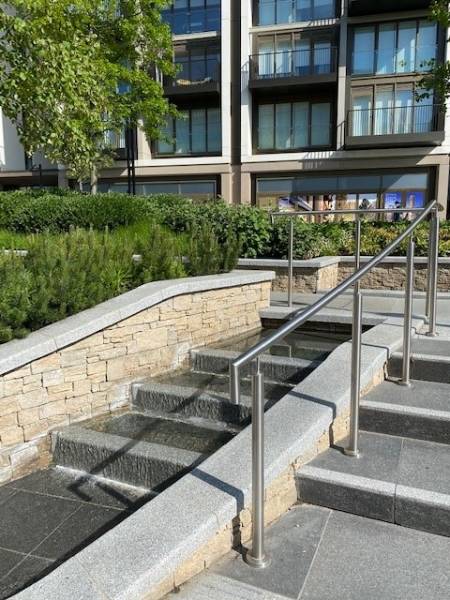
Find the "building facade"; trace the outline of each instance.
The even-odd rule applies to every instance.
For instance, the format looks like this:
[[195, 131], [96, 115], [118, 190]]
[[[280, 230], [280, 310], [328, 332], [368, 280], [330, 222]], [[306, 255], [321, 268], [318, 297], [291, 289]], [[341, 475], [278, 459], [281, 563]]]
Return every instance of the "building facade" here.
[[[448, 204], [450, 137], [450, 118], [432, 95], [419, 98], [421, 81], [432, 61], [448, 59], [447, 33], [428, 19], [428, 0], [341, 0], [176, 0], [164, 16], [172, 27], [178, 73], [174, 79], [162, 81], [166, 93], [186, 118], [168, 122], [165, 140], [149, 144], [141, 132], [137, 132], [135, 169], [138, 193], [173, 192], [197, 198], [222, 197], [229, 202], [254, 204], [265, 208], [308, 205], [314, 209], [365, 206], [421, 206], [435, 196], [446, 211]], [[40, 172], [26, 164], [10, 123], [0, 121], [0, 187], [23, 185], [26, 181], [62, 182], [64, 172], [47, 165]], [[127, 172], [123, 149], [113, 168], [103, 171], [100, 190], [127, 191]]]

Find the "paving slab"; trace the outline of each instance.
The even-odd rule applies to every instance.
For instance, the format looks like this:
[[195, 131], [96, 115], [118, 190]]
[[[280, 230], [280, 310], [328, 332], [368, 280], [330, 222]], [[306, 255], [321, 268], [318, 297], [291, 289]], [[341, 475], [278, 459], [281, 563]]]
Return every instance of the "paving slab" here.
[[320, 547], [303, 590], [299, 596], [300, 600], [403, 600], [439, 600], [450, 597], [450, 580], [449, 575], [450, 557], [450, 539], [408, 529], [394, 525], [343, 513], [333, 512], [325, 530]]
[[243, 560], [239, 552], [232, 558], [214, 568], [214, 572], [224, 575], [230, 579], [255, 586], [266, 591], [293, 599], [297, 598], [315, 555], [320, 540], [331, 511], [311, 506], [305, 506], [303, 510], [291, 510], [269, 530], [266, 539], [266, 550], [271, 559], [270, 567], [260, 571], [248, 566]]
[[33, 556], [28, 556], [21, 562], [2, 579], [0, 581], [0, 600], [4, 600], [14, 594], [31, 585], [53, 569], [53, 562]]

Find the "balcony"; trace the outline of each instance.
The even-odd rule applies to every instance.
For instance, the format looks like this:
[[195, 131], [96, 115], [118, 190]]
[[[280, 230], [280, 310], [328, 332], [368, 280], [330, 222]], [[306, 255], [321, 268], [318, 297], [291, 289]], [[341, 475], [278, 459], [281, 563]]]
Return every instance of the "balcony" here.
[[395, 2], [391, 0], [379, 0], [375, 2], [372, 0], [349, 0], [349, 16], [360, 16], [374, 14], [428, 9], [430, 5], [430, 0], [395, 0]]
[[164, 91], [167, 96], [183, 96], [191, 94], [199, 94], [212, 96], [220, 94], [221, 69], [219, 57], [215, 56], [211, 56], [193, 57], [180, 60], [176, 58], [175, 63], [179, 70], [175, 78], [164, 78]]
[[[118, 134], [117, 132], [109, 131], [105, 132], [105, 144], [113, 150], [115, 160], [127, 160], [127, 133], [129, 136], [129, 130], [124, 129]], [[132, 139], [133, 139], [135, 147], [134, 149], [135, 157], [137, 157], [137, 132], [138, 131], [134, 130]]]
[[422, 104], [414, 106], [409, 106], [355, 110], [349, 110], [346, 133], [346, 148], [362, 148], [377, 147], [382, 148], [408, 146], [439, 146], [444, 140], [444, 107], [440, 105]]
[[195, 8], [190, 10], [184, 9], [180, 9], [168, 10], [163, 12], [163, 19], [170, 27], [174, 35], [185, 35], [199, 33], [203, 32], [220, 31], [221, 25], [220, 6], [213, 6], [206, 8]]
[[308, 50], [296, 50], [277, 52], [261, 53], [250, 56], [249, 65], [249, 88], [256, 90], [266, 90], [283, 88], [287, 89], [303, 85], [316, 85], [333, 83], [337, 81], [337, 47], [327, 47]]

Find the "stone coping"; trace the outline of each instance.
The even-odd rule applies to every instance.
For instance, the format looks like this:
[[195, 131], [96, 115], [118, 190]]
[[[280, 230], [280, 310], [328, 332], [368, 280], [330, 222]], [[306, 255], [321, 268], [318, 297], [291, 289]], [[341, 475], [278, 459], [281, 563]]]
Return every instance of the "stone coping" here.
[[[321, 257], [305, 260], [293, 260], [294, 268], [307, 268], [316, 269], [336, 265], [343, 263], [354, 263], [354, 257], [350, 256], [337, 256], [333, 257]], [[263, 267], [268, 269], [275, 268], [287, 268], [288, 264], [288, 260], [284, 259], [239, 259], [238, 266], [248, 268]], [[383, 260], [379, 265], [388, 264], [406, 264], [406, 257], [402, 256], [391, 256]], [[425, 257], [415, 257], [415, 264], [427, 264], [429, 259]], [[450, 265], [450, 257], [439, 257], [439, 265]], [[372, 256], [361, 256], [361, 262], [368, 262], [375, 257]]]
[[2, 375], [77, 342], [125, 319], [175, 296], [193, 293], [260, 283], [274, 279], [276, 273], [269, 271], [237, 270], [224, 274], [150, 282], [86, 310], [33, 332], [24, 339], [11, 341], [0, 345], [0, 375]]
[[[245, 508], [249, 506], [251, 497], [251, 428], [248, 427], [232, 440], [188, 474], [123, 522], [81, 551], [43, 579], [13, 597], [17, 600], [71, 600], [75, 598], [94, 600], [143, 600], [205, 544], [212, 539]], [[329, 428], [335, 418], [348, 410], [350, 396], [351, 344], [347, 342], [338, 347], [311, 375], [298, 385], [267, 412], [265, 419], [265, 485], [269, 486], [301, 457], [315, 448], [318, 441]], [[383, 368], [389, 356], [401, 346], [403, 334], [403, 321], [398, 318], [389, 318], [363, 335], [361, 378], [362, 389], [370, 386]], [[424, 323], [420, 320], [414, 320], [416, 329]]]

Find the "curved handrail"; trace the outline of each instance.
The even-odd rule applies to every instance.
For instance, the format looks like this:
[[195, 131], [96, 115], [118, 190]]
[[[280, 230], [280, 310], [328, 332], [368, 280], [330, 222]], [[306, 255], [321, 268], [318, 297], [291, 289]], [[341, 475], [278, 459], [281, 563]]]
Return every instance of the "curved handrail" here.
[[240, 390], [239, 369], [257, 358], [274, 344], [302, 325], [321, 310], [360, 280], [388, 256], [407, 238], [412, 234], [420, 223], [424, 221], [437, 206], [437, 201], [433, 200], [424, 208], [416, 219], [392, 242], [381, 252], [340, 284], [316, 302], [305, 309], [295, 312], [291, 319], [272, 334], [242, 354], [230, 364], [230, 395], [233, 403], [240, 404]]

